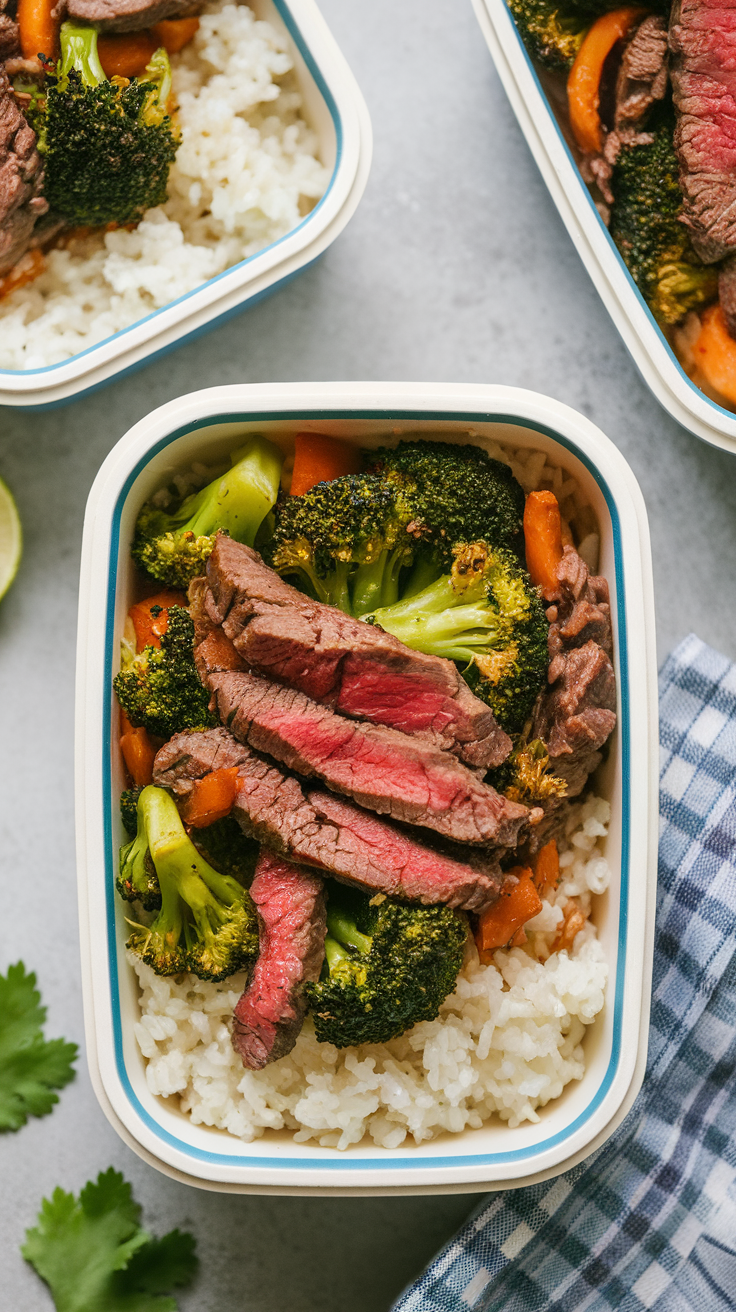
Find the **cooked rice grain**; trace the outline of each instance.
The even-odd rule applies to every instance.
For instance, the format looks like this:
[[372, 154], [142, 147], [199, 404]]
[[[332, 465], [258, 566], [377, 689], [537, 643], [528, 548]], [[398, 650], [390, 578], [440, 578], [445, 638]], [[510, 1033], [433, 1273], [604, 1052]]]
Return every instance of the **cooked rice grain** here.
[[606, 888], [610, 872], [599, 847], [611, 816], [608, 802], [592, 797], [572, 809], [562, 850], [560, 884], [528, 927], [527, 947], [495, 952], [493, 964], [482, 966], [471, 944], [454, 994], [444, 1002], [439, 1020], [421, 1023], [392, 1043], [340, 1050], [317, 1042], [309, 1018], [291, 1054], [259, 1072], [244, 1071], [230, 1040], [231, 1015], [246, 980], [242, 974], [218, 985], [187, 977], [161, 978], [131, 955], [142, 988], [140, 1021], [135, 1028], [151, 1093], [174, 1098], [195, 1123], [219, 1127], [248, 1142], [272, 1129], [293, 1129], [295, 1140], [346, 1150], [367, 1135], [381, 1148], [398, 1148], [409, 1136], [418, 1144], [441, 1133], [480, 1127], [495, 1114], [512, 1126], [539, 1119], [537, 1109], [558, 1096], [569, 1082], [584, 1076], [584, 1030], [602, 1009], [608, 969], [592, 923], [578, 932], [571, 951], [551, 951], [570, 899], [587, 915], [593, 896]]

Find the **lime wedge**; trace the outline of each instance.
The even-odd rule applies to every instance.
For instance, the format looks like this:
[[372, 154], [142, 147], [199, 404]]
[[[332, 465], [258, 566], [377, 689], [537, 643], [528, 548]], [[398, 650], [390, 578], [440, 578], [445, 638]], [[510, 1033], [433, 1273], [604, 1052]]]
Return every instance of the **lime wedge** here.
[[0, 478], [0, 599], [4, 596], [14, 580], [22, 554], [22, 533], [20, 520], [14, 498], [5, 483]]

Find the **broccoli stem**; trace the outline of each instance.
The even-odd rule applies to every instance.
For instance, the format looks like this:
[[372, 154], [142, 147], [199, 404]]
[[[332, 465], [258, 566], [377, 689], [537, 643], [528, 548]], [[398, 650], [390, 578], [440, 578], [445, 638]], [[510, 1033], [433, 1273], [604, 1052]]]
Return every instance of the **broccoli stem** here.
[[375, 561], [358, 566], [352, 580], [352, 615], [359, 617], [378, 608], [393, 605], [398, 601], [400, 572], [406, 558], [406, 549], [403, 545], [397, 549], [383, 551]]
[[476, 652], [486, 650], [494, 641], [505, 637], [505, 628], [486, 603], [482, 588], [473, 586], [460, 592], [453, 585], [452, 575], [445, 575], [419, 593], [390, 608], [376, 610], [371, 618], [382, 628], [416, 650], [467, 663], [472, 660]]
[[258, 530], [274, 504], [274, 487], [278, 488], [283, 457], [280, 451], [263, 437], [256, 435], [231, 456], [231, 470], [185, 500], [177, 512], [169, 516], [171, 529], [184, 527], [196, 537], [210, 535], [219, 528], [226, 530], [237, 541], [253, 546]]
[[354, 923], [344, 910], [328, 904], [327, 915], [327, 921], [328, 935], [339, 944], [356, 948], [362, 954], [367, 954], [371, 947], [372, 939], [359, 931]]
[[325, 939], [325, 956], [329, 972], [339, 965], [350, 961], [350, 955], [339, 942], [328, 934]]
[[58, 67], [59, 85], [66, 86], [69, 73], [73, 70], [77, 72], [86, 86], [95, 87], [108, 80], [100, 62], [97, 45], [98, 34], [95, 28], [82, 26], [65, 21], [60, 27], [60, 38], [61, 56]]

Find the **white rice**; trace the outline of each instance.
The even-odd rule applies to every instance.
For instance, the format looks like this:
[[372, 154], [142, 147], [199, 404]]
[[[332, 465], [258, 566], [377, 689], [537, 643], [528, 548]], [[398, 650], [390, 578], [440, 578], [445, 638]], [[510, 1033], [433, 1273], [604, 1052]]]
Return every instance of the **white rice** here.
[[204, 11], [194, 41], [171, 61], [182, 141], [170, 173], [168, 201], [147, 212], [137, 229], [96, 235], [49, 252], [43, 275], [0, 302], [0, 368], [28, 369], [56, 363], [99, 342], [181, 296], [291, 231], [325, 191], [329, 173], [317, 158], [317, 138], [301, 117], [301, 103], [285, 38], [268, 23], [256, 20], [250, 8], [217, 0]]
[[491, 965], [481, 965], [471, 944], [454, 994], [444, 1002], [439, 1020], [421, 1023], [393, 1042], [341, 1050], [317, 1042], [309, 1018], [291, 1054], [259, 1072], [245, 1071], [231, 1044], [230, 1021], [246, 977], [237, 975], [220, 986], [189, 977], [162, 978], [130, 955], [141, 984], [141, 1018], [134, 1031], [147, 1065], [147, 1082], [152, 1094], [174, 1098], [195, 1123], [218, 1127], [248, 1142], [270, 1130], [293, 1130], [295, 1140], [345, 1150], [368, 1136], [382, 1148], [398, 1148], [409, 1136], [418, 1144], [443, 1132], [479, 1128], [495, 1114], [511, 1126], [539, 1119], [537, 1111], [585, 1072], [583, 1041], [586, 1028], [603, 1008], [608, 968], [591, 921], [578, 931], [570, 950], [551, 951], [570, 899], [586, 914], [609, 881], [609, 868], [599, 849], [611, 815], [608, 802], [594, 797], [572, 808], [561, 850], [559, 887], [545, 898], [540, 914], [525, 926], [529, 939], [523, 947], [496, 951]]

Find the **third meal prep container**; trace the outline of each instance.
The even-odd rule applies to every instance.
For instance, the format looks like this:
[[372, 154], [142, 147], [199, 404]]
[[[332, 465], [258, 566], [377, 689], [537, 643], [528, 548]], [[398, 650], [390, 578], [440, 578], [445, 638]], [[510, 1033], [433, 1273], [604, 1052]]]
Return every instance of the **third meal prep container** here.
[[311, 265], [338, 236], [356, 209], [366, 185], [372, 153], [372, 135], [368, 111], [354, 77], [313, 0], [247, 0], [257, 18], [267, 20], [286, 36], [303, 102], [303, 116], [319, 138], [318, 158], [332, 171], [324, 195], [298, 225], [279, 240], [109, 338], [57, 364], [26, 370], [0, 369], [0, 405], [40, 407], [70, 399], [143, 364], [190, 337], [195, 336], [270, 294]]
[[473, 0], [473, 5], [500, 78], [517, 119], [562, 220], [615, 325], [648, 386], [667, 411], [685, 427], [706, 442], [736, 452], [736, 414], [710, 399], [687, 375], [641, 295], [605, 225], [582, 178], [569, 145], [570, 132], [549, 101], [504, 0]]
[[[118, 442], [104, 463], [91, 490], [86, 513], [81, 568], [76, 707], [76, 780], [79, 902], [87, 1046], [91, 1077], [102, 1108], [120, 1135], [142, 1158], [174, 1178], [214, 1190], [258, 1193], [357, 1194], [476, 1192], [530, 1183], [566, 1170], [606, 1140], [631, 1105], [641, 1083], [646, 1058], [656, 878], [658, 765], [656, 664], [649, 536], [643, 500], [631, 470], [615, 446], [586, 418], [554, 400], [526, 391], [499, 386], [385, 383], [220, 386], [176, 399], [145, 417]], [[279, 441], [306, 430], [338, 436], [368, 447], [415, 434], [483, 445], [488, 440], [545, 451], [578, 480], [597, 515], [601, 532], [600, 570], [610, 583], [618, 695], [618, 727], [597, 784], [614, 808], [605, 853], [612, 871], [610, 890], [597, 900], [594, 916], [610, 967], [606, 1007], [586, 1032], [586, 1075], [540, 1112], [540, 1122], [512, 1128], [500, 1121], [414, 1146], [412, 1139], [393, 1151], [361, 1144], [344, 1152], [294, 1141], [288, 1130], [245, 1143], [222, 1131], [191, 1123], [174, 1105], [150, 1094], [133, 1029], [138, 1014], [137, 981], [125, 958], [125, 909], [113, 886], [122, 835], [117, 800], [124, 781], [117, 741], [117, 711], [112, 687], [134, 574], [128, 548], [140, 505], [177, 470], [221, 459], [253, 431]]]

